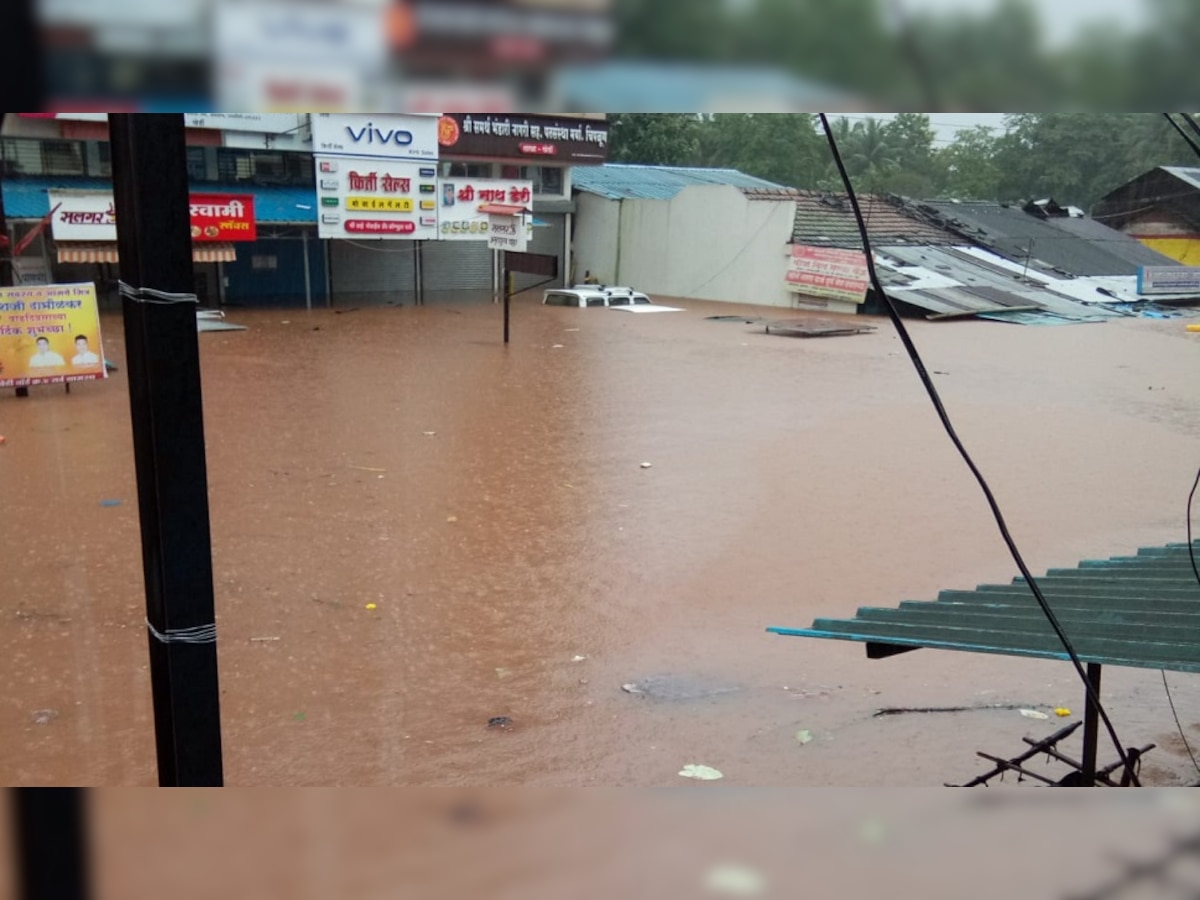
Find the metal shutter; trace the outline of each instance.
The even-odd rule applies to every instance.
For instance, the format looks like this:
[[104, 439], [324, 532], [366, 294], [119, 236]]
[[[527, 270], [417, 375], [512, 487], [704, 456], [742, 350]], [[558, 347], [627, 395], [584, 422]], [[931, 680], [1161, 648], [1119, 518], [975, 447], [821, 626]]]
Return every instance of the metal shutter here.
[[415, 302], [414, 281], [414, 241], [378, 240], [368, 242], [354, 243], [344, 240], [329, 240], [330, 253], [331, 283], [334, 301], [336, 305], [381, 304], [391, 301], [411, 305]]
[[429, 241], [424, 244], [422, 255], [422, 275], [425, 303], [435, 303], [443, 299], [470, 299], [475, 300], [490, 299], [493, 289], [493, 251], [488, 248], [486, 241]]

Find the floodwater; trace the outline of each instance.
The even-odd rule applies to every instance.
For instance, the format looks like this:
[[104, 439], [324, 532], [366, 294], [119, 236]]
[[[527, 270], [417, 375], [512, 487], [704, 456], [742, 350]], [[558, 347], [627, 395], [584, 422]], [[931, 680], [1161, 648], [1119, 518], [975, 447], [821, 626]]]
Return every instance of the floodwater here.
[[[201, 334], [226, 779], [229, 785], [661, 786], [692, 783], [676, 774], [688, 763], [718, 768], [728, 785], [931, 785], [966, 781], [988, 768], [976, 750], [1012, 757], [1065, 722], [1029, 720], [1013, 709], [873, 717], [880, 707], [1031, 705], [1082, 710], [1082, 691], [1069, 664], [926, 650], [872, 662], [860, 645], [767, 635], [767, 626], [807, 626], [815, 619], [1011, 578], [1015, 571], [977, 487], [945, 436], [889, 323], [861, 336], [798, 340], [705, 316], [773, 311], [685, 301], [686, 312], [653, 315], [544, 307], [525, 297], [514, 305], [512, 344], [502, 345], [500, 307], [489, 304], [347, 310], [230, 312], [249, 331]], [[0, 399], [0, 719], [0, 779], [6, 784], [154, 785], [156, 778], [134, 471], [120, 317], [105, 318], [105, 352], [122, 370], [106, 381]], [[1200, 458], [1199, 340], [1178, 321], [1121, 320], [1098, 325], [1027, 327], [981, 322], [913, 322], [911, 328], [962, 436], [991, 482], [1034, 572], [1184, 538], [1184, 503]], [[1105, 703], [1126, 745], [1156, 742], [1142, 772], [1151, 784], [1195, 781], [1157, 672], [1106, 669]], [[1172, 674], [1173, 697], [1192, 745], [1200, 744], [1200, 679]]]

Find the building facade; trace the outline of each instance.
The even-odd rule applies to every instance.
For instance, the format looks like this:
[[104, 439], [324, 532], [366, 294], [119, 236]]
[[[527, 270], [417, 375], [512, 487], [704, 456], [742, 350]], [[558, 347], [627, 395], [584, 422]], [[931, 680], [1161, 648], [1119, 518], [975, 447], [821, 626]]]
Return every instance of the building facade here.
[[[321, 306], [338, 304], [466, 301], [491, 298], [499, 285], [497, 252], [488, 250], [486, 236], [444, 233], [436, 240], [323, 239], [318, 235], [319, 206], [310, 117], [305, 114], [190, 114], [185, 117], [189, 182], [194, 212], [208, 210], [214, 197], [238, 204], [228, 209], [253, 210], [245, 230], [210, 236], [204, 222], [193, 217], [197, 296], [209, 306]], [[118, 273], [114, 223], [105, 215], [105, 197], [111, 197], [111, 162], [106, 114], [7, 115], [0, 141], [0, 159], [5, 213], [12, 244], [37, 231], [13, 263], [18, 281], [92, 281], [112, 285]], [[602, 116], [521, 116], [486, 114], [446, 116], [436, 166], [439, 184], [450, 183], [465, 197], [481, 184], [523, 184], [529, 187], [535, 220], [530, 251], [556, 255], [563, 279], [570, 269], [571, 167], [601, 163], [607, 154], [607, 125]], [[58, 206], [47, 228], [37, 230], [55, 201]]]

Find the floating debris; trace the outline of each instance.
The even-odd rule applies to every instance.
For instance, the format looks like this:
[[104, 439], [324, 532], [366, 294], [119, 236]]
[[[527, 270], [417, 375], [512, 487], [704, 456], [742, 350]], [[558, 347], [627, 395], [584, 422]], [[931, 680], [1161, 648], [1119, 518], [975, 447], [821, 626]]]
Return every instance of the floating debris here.
[[797, 337], [820, 337], [843, 336], [872, 333], [878, 329], [874, 326], [838, 323], [800, 319], [795, 320], [780, 320], [770, 321], [765, 324], [765, 333]]
[[702, 765], [690, 764], [684, 766], [678, 774], [683, 777], [689, 778], [697, 780], [710, 781], [718, 780], [724, 778], [723, 773], [714, 768]]

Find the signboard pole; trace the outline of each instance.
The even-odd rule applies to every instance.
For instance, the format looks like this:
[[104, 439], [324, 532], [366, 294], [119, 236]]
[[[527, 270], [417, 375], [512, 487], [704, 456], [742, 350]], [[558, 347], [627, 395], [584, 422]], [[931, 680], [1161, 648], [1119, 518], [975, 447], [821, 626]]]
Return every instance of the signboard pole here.
[[12, 793], [11, 821], [15, 834], [18, 892], [22, 900], [86, 900], [91, 894], [87, 837], [87, 801], [85, 788], [17, 788]]
[[510, 338], [510, 307], [514, 284], [514, 273], [508, 269], [507, 258], [504, 263], [504, 343], [508, 345]]
[[223, 781], [213, 577], [200, 372], [183, 118], [180, 114], [111, 114], [110, 121], [113, 175], [134, 451], [142, 542], [149, 652], [160, 786], [221, 786]]

